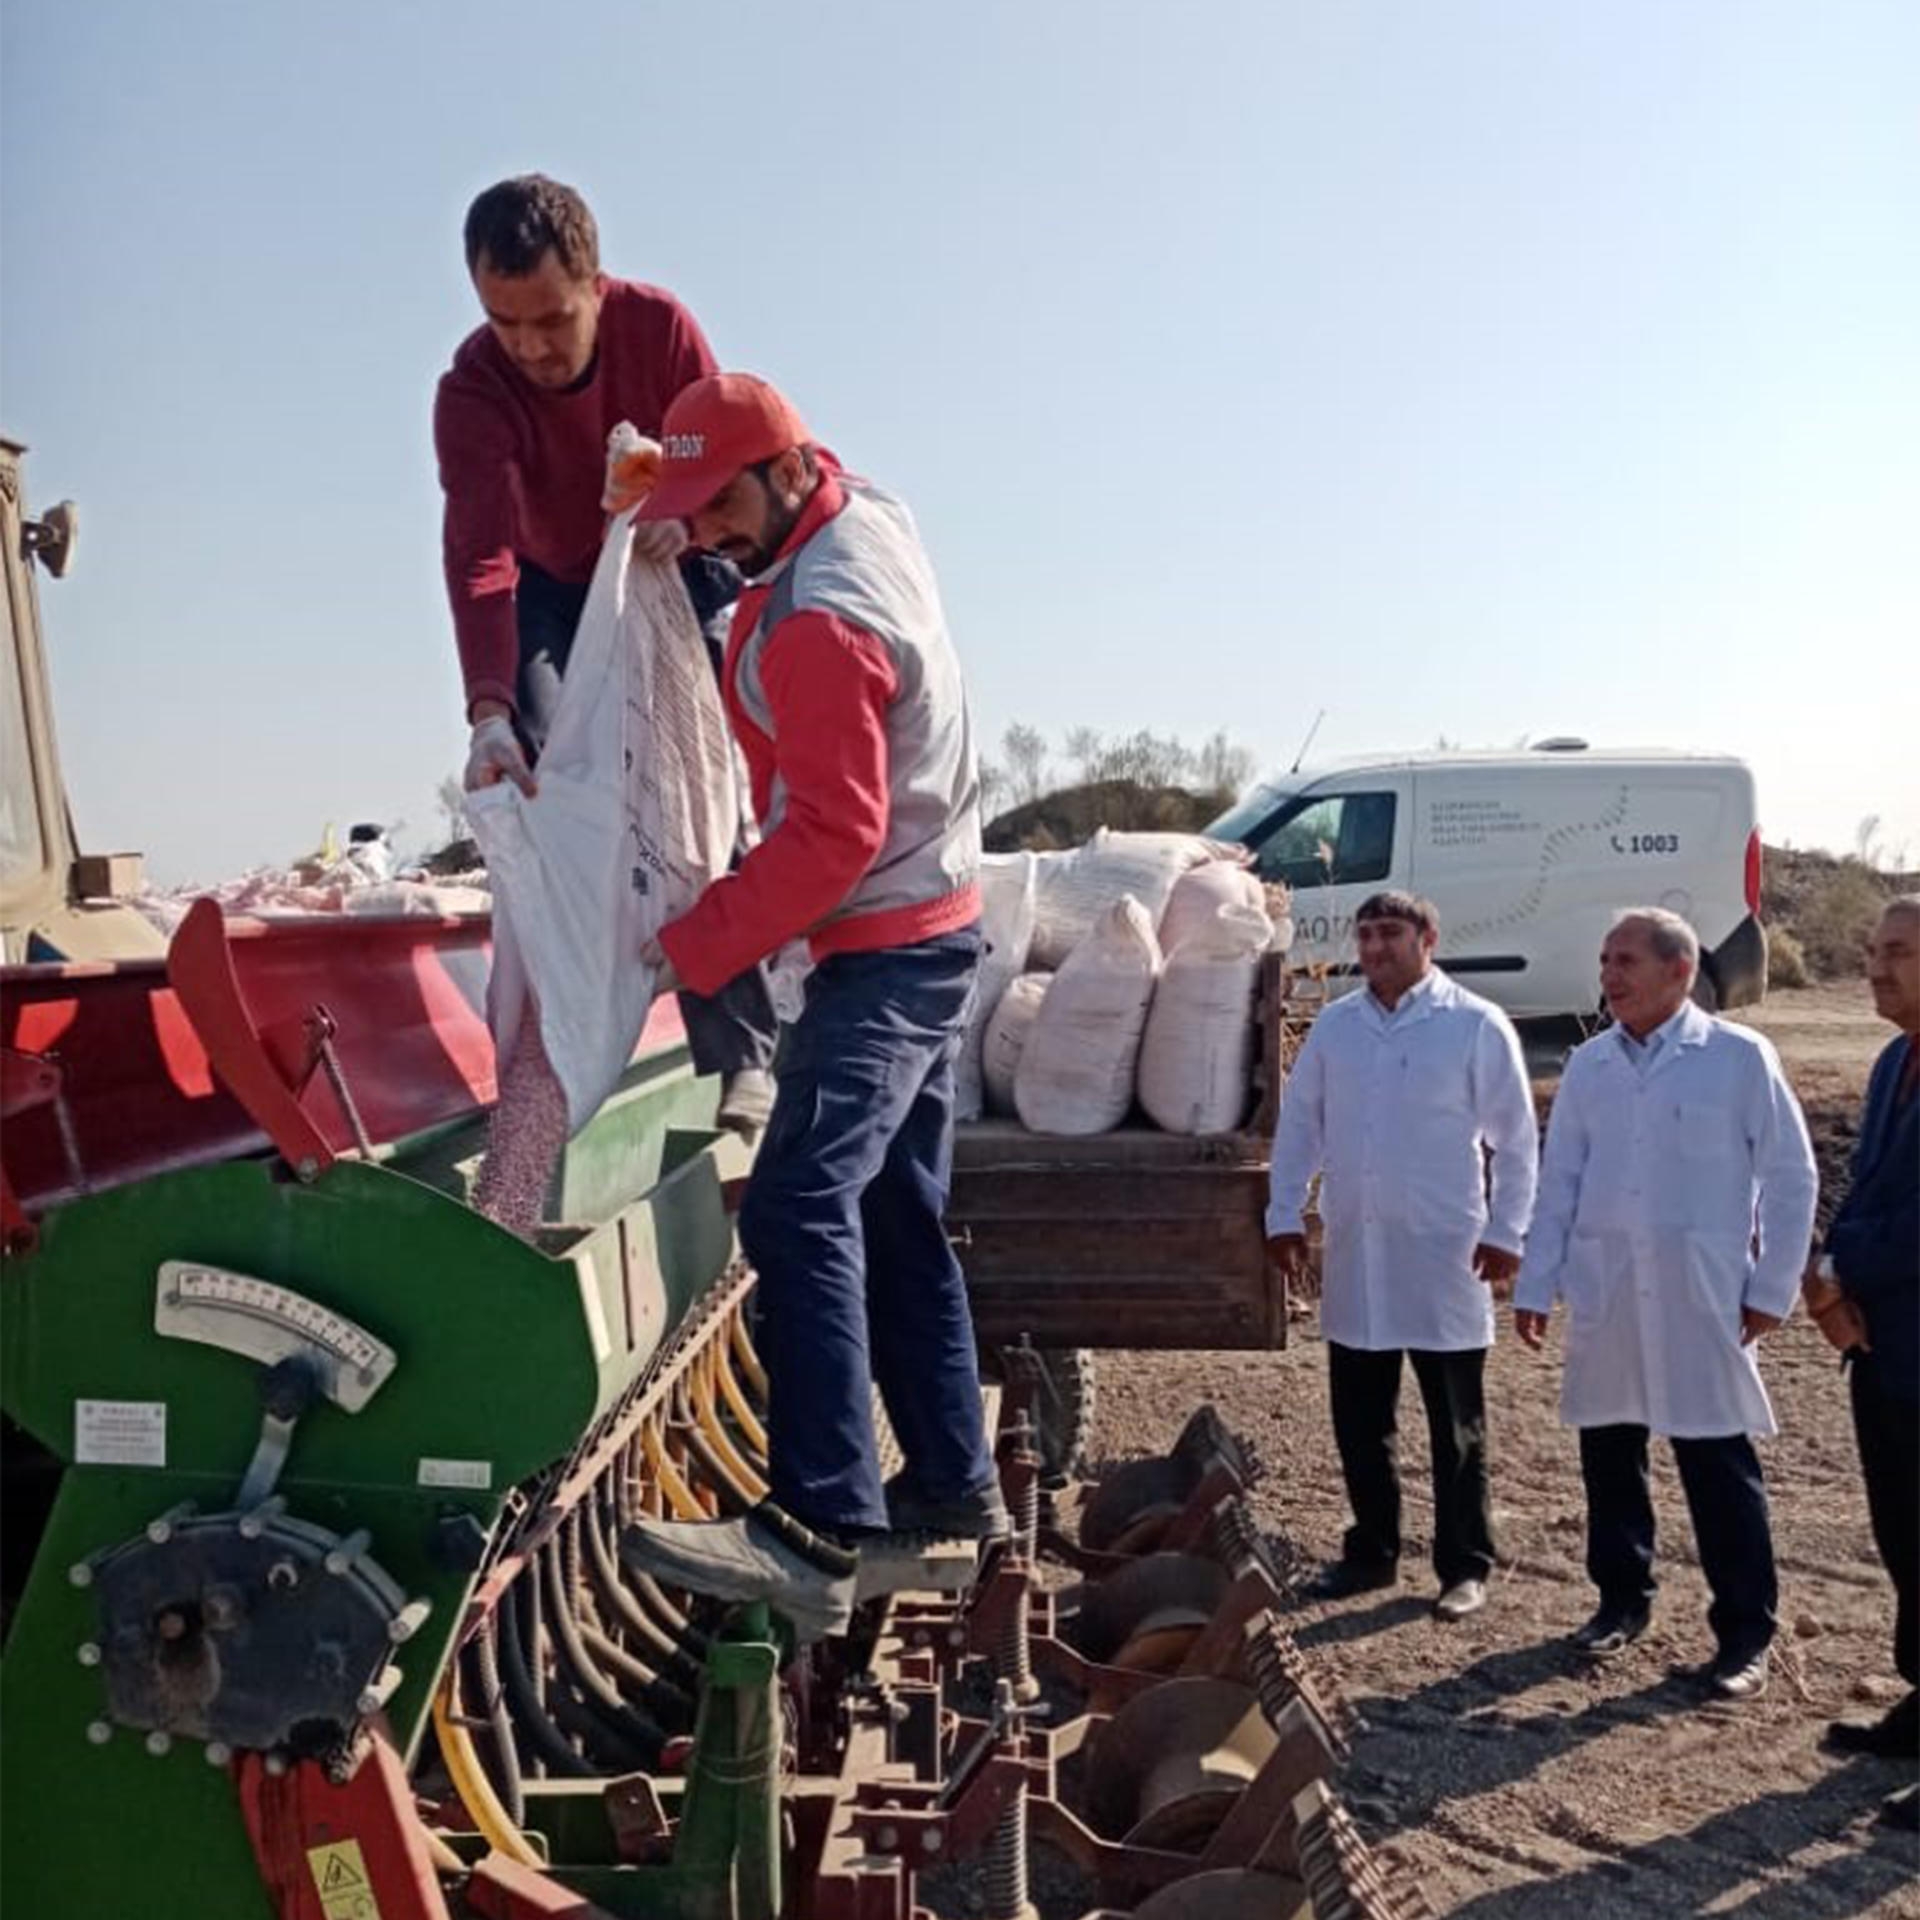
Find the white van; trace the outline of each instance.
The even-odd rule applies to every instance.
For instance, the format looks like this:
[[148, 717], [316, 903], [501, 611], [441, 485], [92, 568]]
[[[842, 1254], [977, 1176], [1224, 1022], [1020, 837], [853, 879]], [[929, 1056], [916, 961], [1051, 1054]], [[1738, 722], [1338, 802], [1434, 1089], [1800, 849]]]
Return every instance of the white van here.
[[1353, 912], [1373, 892], [1397, 888], [1430, 897], [1441, 913], [1440, 965], [1516, 1018], [1592, 1015], [1599, 1007], [1598, 952], [1614, 913], [1636, 904], [1663, 905], [1686, 917], [1700, 935], [1703, 962], [1696, 996], [1708, 1007], [1736, 1007], [1762, 998], [1767, 952], [1759, 917], [1761, 850], [1752, 772], [1735, 758], [1664, 751], [1601, 751], [1575, 739], [1553, 739], [1524, 752], [1438, 752], [1343, 762], [1286, 774], [1259, 786], [1207, 830], [1251, 847], [1260, 876], [1295, 888], [1295, 964], [1325, 962], [1336, 976], [1356, 975]]

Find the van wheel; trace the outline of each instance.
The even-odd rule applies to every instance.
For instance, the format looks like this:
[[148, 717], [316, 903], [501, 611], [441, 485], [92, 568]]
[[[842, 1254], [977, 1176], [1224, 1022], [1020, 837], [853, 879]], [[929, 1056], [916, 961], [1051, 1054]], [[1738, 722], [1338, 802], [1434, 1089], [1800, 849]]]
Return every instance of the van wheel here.
[[1720, 1009], [1720, 997], [1717, 985], [1703, 957], [1694, 979], [1690, 994], [1693, 1003], [1709, 1014], [1716, 1014]]

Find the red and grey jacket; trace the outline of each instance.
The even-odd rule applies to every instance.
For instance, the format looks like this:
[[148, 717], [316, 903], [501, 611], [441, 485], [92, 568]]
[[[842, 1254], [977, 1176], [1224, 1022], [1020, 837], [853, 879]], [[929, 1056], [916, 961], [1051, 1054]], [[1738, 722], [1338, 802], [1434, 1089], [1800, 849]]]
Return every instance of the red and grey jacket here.
[[977, 763], [966, 696], [927, 556], [906, 506], [822, 459], [824, 476], [773, 566], [748, 586], [734, 614], [724, 673], [726, 706], [749, 771], [763, 838], [734, 872], [714, 882], [660, 940], [684, 985], [708, 994], [797, 936], [807, 935], [813, 955], [907, 945], [971, 924], [979, 915], [980, 820]]

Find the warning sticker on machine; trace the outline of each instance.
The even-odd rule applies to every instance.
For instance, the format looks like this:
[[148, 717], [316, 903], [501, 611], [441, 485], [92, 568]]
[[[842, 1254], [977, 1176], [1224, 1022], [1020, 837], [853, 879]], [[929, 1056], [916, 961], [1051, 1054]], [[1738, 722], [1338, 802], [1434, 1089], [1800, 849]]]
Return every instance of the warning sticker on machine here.
[[421, 1457], [418, 1463], [417, 1484], [421, 1486], [470, 1490], [487, 1490], [491, 1487], [492, 1465], [491, 1461]]
[[167, 1403], [80, 1399], [75, 1402], [74, 1460], [80, 1464], [124, 1465], [163, 1467], [166, 1463]]
[[371, 1887], [360, 1846], [355, 1840], [345, 1839], [307, 1849], [307, 1856], [325, 1920], [381, 1920], [379, 1905]]

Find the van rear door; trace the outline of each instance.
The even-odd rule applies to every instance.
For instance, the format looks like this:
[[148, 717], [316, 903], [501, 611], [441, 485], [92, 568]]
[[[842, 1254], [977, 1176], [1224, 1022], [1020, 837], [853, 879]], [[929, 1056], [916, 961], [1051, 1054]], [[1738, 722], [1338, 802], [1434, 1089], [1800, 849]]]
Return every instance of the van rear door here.
[[1349, 982], [1357, 978], [1353, 926], [1354, 909], [1373, 892], [1405, 885], [1410, 861], [1412, 777], [1403, 771], [1371, 770], [1360, 774], [1327, 776], [1295, 791], [1267, 790], [1272, 804], [1263, 815], [1234, 821], [1228, 832], [1253, 850], [1255, 869], [1263, 881], [1287, 883], [1294, 891], [1295, 943], [1290, 958], [1297, 968], [1324, 962], [1333, 978]]

